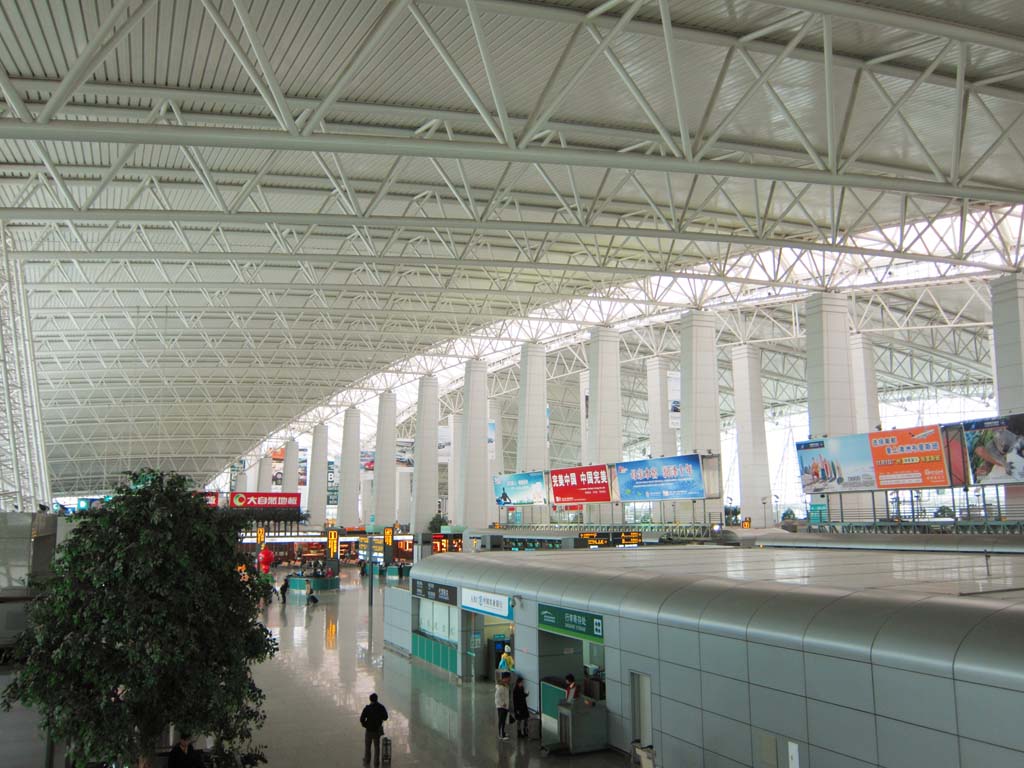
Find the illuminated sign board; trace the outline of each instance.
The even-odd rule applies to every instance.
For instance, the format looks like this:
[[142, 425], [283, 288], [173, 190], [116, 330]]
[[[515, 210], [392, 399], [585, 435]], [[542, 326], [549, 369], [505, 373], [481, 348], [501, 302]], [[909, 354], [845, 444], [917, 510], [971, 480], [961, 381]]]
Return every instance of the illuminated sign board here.
[[412, 583], [412, 596], [433, 601], [446, 603], [452, 605], [458, 605], [458, 591], [457, 587], [413, 578]]
[[266, 538], [266, 529], [260, 526], [257, 530], [256, 541], [257, 545], [264, 545]]
[[543, 604], [538, 604], [538, 629], [555, 634], [581, 639], [604, 644], [603, 616], [581, 611]]
[[460, 603], [462, 608], [469, 611], [508, 619], [512, 619], [512, 607], [511, 598], [507, 596], [473, 589], [463, 588], [461, 592]]
[[234, 492], [229, 494], [229, 504], [230, 508], [265, 507], [298, 508], [300, 504], [300, 494], [296, 493], [250, 493]]
[[339, 542], [339, 532], [333, 529], [328, 531], [328, 551], [331, 558], [337, 557]]
[[463, 552], [463, 540], [461, 534], [432, 534], [432, 552], [436, 553], [459, 552]]

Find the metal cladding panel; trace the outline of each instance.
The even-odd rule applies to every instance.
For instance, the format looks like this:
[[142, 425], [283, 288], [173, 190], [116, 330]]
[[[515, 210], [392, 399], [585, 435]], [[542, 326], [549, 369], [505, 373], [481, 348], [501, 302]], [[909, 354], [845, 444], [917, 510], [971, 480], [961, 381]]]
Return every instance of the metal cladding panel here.
[[[665, 601], [669, 597], [679, 589], [679, 577], [670, 580], [666, 579], [655, 579], [636, 585], [634, 589], [628, 592], [621, 601], [620, 615], [652, 623], [658, 623], [661, 607]], [[691, 583], [697, 581], [699, 577], [688, 577]]]
[[595, 583], [589, 598], [589, 610], [597, 613], [623, 615], [634, 615], [626, 610], [628, 595], [647, 589], [658, 577], [656, 572], [648, 570], [636, 570], [616, 576], [611, 576], [599, 583]]
[[550, 569], [535, 569], [529, 568], [519, 570], [519, 579], [517, 585], [517, 593], [528, 599], [542, 599], [547, 593], [545, 586], [549, 583], [554, 583], [565, 577]]
[[727, 591], [710, 601], [701, 617], [699, 631], [704, 633], [746, 640], [747, 634], [747, 627], [752, 617], [763, 604], [778, 595], [798, 587], [770, 582], [747, 582], [741, 584], [735, 589]]
[[738, 588], [741, 583], [723, 578], [711, 577], [698, 580], [689, 585], [677, 590], [663, 602], [658, 619], [659, 625], [694, 630], [699, 630], [701, 617], [708, 604], [724, 592]]
[[880, 629], [873, 645], [871, 653], [871, 663], [953, 678], [953, 664], [959, 647], [971, 630], [987, 617], [1008, 607], [1006, 603], [987, 600], [970, 601], [940, 596], [920, 601], [896, 611]]
[[1024, 605], [1015, 605], [990, 615], [975, 626], [961, 643], [954, 661], [954, 677], [958, 680], [1024, 691], [1024, 658], [1020, 651], [1021, 640], [1024, 636]]
[[878, 631], [894, 613], [925, 598], [922, 594], [881, 591], [854, 593], [840, 598], [820, 610], [811, 621], [804, 633], [804, 651], [862, 661], [871, 661], [871, 649]]
[[763, 604], [752, 617], [747, 627], [747, 641], [802, 650], [804, 631], [817, 614], [825, 607], [851, 592], [843, 590], [808, 587], [783, 593]]

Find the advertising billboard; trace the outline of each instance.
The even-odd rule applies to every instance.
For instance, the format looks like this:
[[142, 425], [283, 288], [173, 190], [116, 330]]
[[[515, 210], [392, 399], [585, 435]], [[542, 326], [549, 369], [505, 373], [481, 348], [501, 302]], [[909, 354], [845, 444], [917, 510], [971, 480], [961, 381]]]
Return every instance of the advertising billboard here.
[[1017, 415], [963, 422], [963, 430], [971, 483], [977, 485], [1015, 484], [1024, 482], [1024, 415]]
[[868, 491], [876, 489], [871, 449], [867, 435], [860, 434], [798, 442], [796, 446], [803, 491], [808, 494], [850, 491]]
[[301, 498], [299, 493], [249, 493], [233, 492], [228, 495], [229, 508], [263, 507], [299, 508]]
[[705, 490], [700, 456], [696, 454], [615, 463], [613, 474], [614, 481], [613, 496], [618, 500], [624, 502], [666, 500], [673, 499], [705, 499]]
[[809, 494], [844, 492], [949, 487], [950, 480], [941, 429], [937, 424], [919, 427], [881, 431], [799, 442], [796, 446], [803, 491]]
[[594, 502], [592, 503], [611, 502], [611, 486], [607, 465], [592, 465], [588, 466], [560, 469], [551, 469], [550, 476], [552, 503], [558, 505]]
[[928, 426], [868, 433], [877, 489], [881, 490], [908, 488], [933, 488], [948, 487], [950, 481], [940, 428], [937, 424]]
[[546, 488], [543, 471], [497, 475], [493, 476], [493, 486], [496, 503], [500, 506], [522, 506], [547, 503]]

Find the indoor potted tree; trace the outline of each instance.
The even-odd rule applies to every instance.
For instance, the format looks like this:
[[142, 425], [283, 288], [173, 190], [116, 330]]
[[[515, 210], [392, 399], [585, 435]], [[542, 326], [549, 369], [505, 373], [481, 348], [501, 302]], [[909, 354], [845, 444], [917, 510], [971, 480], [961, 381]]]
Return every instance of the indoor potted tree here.
[[[53, 577], [43, 584], [29, 611], [29, 627], [16, 645], [17, 676], [2, 695], [5, 708], [17, 701], [34, 708], [48, 737], [67, 743], [70, 760], [78, 766], [97, 761], [152, 766], [158, 742], [172, 724], [180, 729], [213, 736], [229, 752], [247, 742], [264, 720], [263, 695], [251, 676], [251, 666], [273, 656], [277, 644], [259, 618], [259, 604], [270, 592], [266, 582], [243, 574], [246, 559], [238, 549], [238, 534], [243, 521], [206, 505], [184, 476], [145, 471], [131, 474], [102, 509], [83, 513], [55, 558]], [[261, 753], [250, 750], [250, 761]]]

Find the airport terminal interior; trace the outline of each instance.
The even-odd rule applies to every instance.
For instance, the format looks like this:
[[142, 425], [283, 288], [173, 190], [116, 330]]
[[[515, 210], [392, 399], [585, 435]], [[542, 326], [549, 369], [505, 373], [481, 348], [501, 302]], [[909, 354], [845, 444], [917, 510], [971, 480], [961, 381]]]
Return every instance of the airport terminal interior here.
[[[1024, 765], [1024, 661], [1024, 81], [1024, 22], [1013, 0], [90, 0], [0, 0], [0, 682], [14, 706], [0, 716], [0, 764], [6, 767], [181, 765], [188, 721], [196, 766], [223, 747], [245, 752], [224, 723], [266, 714], [250, 741], [273, 768], [338, 765], [722, 768], [999, 768]], [[25, 696], [94, 634], [78, 617], [89, 569], [113, 562], [97, 579], [112, 627], [163, 614], [201, 659], [230, 648], [265, 696], [251, 712], [225, 693], [210, 712], [214, 679], [196, 679], [194, 713], [175, 703], [101, 735], [81, 725], [138, 695], [124, 683], [82, 689], [74, 673], [31, 702]], [[132, 585], [152, 563], [183, 564], [166, 582], [141, 591]], [[31, 654], [64, 618], [74, 627], [51, 657]], [[276, 651], [264, 660], [232, 628], [237, 617]], [[229, 531], [220, 556], [205, 549], [204, 524]], [[373, 692], [390, 713], [381, 732], [365, 714]], [[158, 642], [138, 637], [160, 680]], [[154, 515], [142, 529], [129, 522], [143, 507]]]

